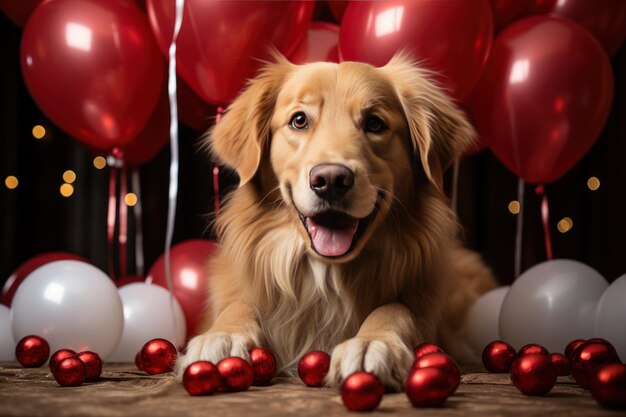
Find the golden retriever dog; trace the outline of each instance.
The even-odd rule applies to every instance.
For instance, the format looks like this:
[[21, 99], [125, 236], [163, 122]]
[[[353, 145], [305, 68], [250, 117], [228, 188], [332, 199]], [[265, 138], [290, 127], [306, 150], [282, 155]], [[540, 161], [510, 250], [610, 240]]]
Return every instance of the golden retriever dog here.
[[208, 331], [192, 339], [178, 362], [179, 371], [198, 359], [216, 363], [229, 355], [249, 359], [249, 349], [264, 345], [275, 354], [280, 370], [290, 372], [306, 352], [317, 349], [331, 353], [331, 367], [325, 382], [334, 386], [352, 373], [363, 370], [374, 373], [388, 388], [400, 390], [413, 360], [412, 348], [424, 341], [440, 342], [446, 351], [463, 359], [466, 344], [458, 336], [468, 307], [482, 293], [496, 285], [489, 271], [476, 255], [460, 247], [457, 222], [442, 190], [444, 171], [472, 141], [475, 132], [462, 113], [428, 76], [405, 56], [397, 56], [382, 68], [354, 62], [295, 65], [280, 57], [264, 68], [230, 107], [208, 136], [211, 150], [218, 160], [237, 171], [241, 183], [230, 196], [217, 220], [220, 249], [210, 263]]

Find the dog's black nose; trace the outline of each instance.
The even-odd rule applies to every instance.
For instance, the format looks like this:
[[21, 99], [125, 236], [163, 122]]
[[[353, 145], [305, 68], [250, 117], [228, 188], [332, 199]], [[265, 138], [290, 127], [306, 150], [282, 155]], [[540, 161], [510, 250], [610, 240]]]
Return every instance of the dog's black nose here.
[[310, 185], [311, 189], [320, 197], [327, 200], [332, 201], [342, 197], [351, 189], [354, 184], [354, 174], [349, 168], [344, 165], [338, 164], [319, 164], [312, 168], [309, 175]]

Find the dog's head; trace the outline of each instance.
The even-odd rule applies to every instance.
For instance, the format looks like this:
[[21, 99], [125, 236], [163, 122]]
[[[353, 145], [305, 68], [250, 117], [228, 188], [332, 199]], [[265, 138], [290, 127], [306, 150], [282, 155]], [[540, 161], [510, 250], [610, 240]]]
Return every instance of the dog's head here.
[[345, 62], [340, 64], [320, 63], [296, 66], [281, 58], [266, 67], [231, 106], [210, 135], [213, 153], [225, 164], [234, 168], [240, 176], [240, 185], [259, 187], [261, 197], [279, 188], [280, 197], [291, 212], [312, 254], [329, 262], [346, 262], [357, 256], [395, 204], [406, 210], [426, 186], [434, 192], [441, 192], [444, 171], [472, 140], [473, 131], [460, 110], [428, 78], [426, 74], [405, 57], [399, 56], [380, 69], [363, 63]]

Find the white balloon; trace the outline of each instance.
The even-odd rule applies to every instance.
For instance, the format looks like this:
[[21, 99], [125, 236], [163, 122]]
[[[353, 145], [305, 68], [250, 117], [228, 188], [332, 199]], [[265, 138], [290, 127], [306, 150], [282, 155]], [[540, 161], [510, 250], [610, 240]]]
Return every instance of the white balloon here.
[[500, 340], [499, 327], [499, 318], [501, 306], [504, 298], [511, 286], [502, 286], [493, 289], [485, 293], [475, 301], [468, 311], [465, 325], [462, 333], [465, 339], [469, 344], [475, 356], [480, 356], [486, 345], [495, 340]]
[[10, 320], [10, 312], [9, 308], [3, 305], [0, 305], [0, 361], [15, 361], [15, 351], [16, 343], [14, 340], [11, 329]]
[[609, 341], [615, 347], [622, 362], [626, 362], [626, 273], [614, 281], [606, 290], [602, 296], [598, 305], [596, 315], [596, 336], [601, 337]]
[[504, 299], [501, 307], [499, 327], [501, 338], [517, 349], [528, 343], [539, 343], [552, 352], [561, 352], [570, 341], [579, 338], [592, 338], [595, 332], [595, 314], [597, 305], [609, 283], [594, 269], [582, 263], [572, 260], [560, 259], [541, 263], [527, 270], [514, 282]]
[[62, 260], [48, 263], [38, 268], [26, 277], [16, 291], [11, 308], [11, 319], [13, 338], [18, 340], [27, 335], [34, 334], [45, 338], [49, 344], [51, 352], [64, 348], [72, 349], [78, 352], [88, 350], [98, 353], [102, 359], [106, 359], [114, 349], [118, 342], [123, 330], [123, 315], [122, 304], [115, 285], [107, 275], [96, 267], [81, 261], [71, 260]]
[[123, 304], [124, 318], [124, 330], [118, 345], [112, 355], [108, 358], [108, 362], [133, 362], [136, 354], [147, 341], [156, 338], [163, 338], [169, 340], [178, 348], [184, 345], [186, 333], [186, 324], [183, 311], [178, 301], [174, 298], [173, 315], [170, 306], [170, 293], [161, 286], [142, 283], [130, 283], [118, 289]]

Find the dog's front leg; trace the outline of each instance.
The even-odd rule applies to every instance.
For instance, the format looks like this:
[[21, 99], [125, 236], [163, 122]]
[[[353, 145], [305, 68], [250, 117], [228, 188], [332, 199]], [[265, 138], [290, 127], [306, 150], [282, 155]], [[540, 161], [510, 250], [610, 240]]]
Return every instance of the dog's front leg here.
[[412, 348], [415, 344], [428, 338], [430, 335], [424, 334], [424, 329], [420, 329], [418, 322], [410, 311], [404, 304], [394, 303], [381, 306], [372, 312], [362, 324], [356, 336], [336, 346], [332, 353], [330, 370], [326, 380], [328, 384], [334, 385], [338, 384], [353, 373], [360, 371], [370, 372], [376, 375], [386, 387], [400, 391], [413, 360]]
[[249, 303], [239, 300], [228, 305], [220, 314], [211, 328], [205, 333], [197, 336], [190, 340], [185, 354], [179, 357], [176, 368], [179, 375], [192, 363], [201, 360], [209, 361], [217, 364], [221, 359], [232, 356], [237, 356], [249, 361], [249, 352], [253, 347], [261, 345], [262, 333], [256, 311]]

